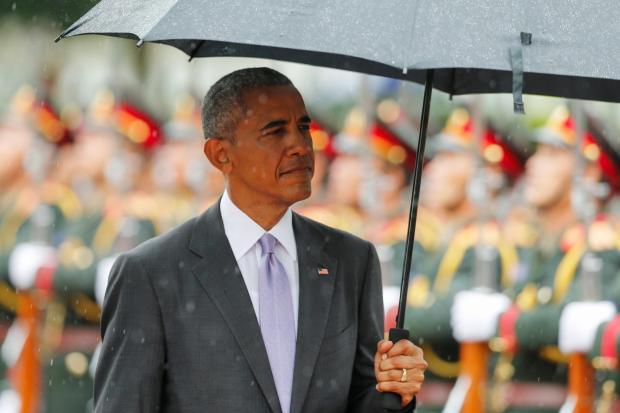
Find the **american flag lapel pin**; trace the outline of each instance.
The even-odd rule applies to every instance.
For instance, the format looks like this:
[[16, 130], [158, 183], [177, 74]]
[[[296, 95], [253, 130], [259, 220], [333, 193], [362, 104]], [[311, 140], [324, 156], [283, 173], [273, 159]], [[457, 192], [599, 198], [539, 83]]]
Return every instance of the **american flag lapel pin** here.
[[318, 270], [318, 274], [321, 275], [329, 275], [329, 272], [327, 268], [325, 268], [319, 267]]

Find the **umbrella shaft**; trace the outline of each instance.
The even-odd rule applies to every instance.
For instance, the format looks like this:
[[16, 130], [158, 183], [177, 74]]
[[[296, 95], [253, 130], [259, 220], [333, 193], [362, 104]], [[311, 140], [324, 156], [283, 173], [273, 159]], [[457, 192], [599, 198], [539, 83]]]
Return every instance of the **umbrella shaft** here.
[[398, 311], [396, 322], [396, 328], [402, 329], [404, 324], [412, 256], [416, 224], [417, 220], [417, 214], [425, 147], [428, 122], [429, 118], [431, 98], [433, 85], [433, 77], [434, 71], [431, 69], [426, 71], [426, 77], [420, 127], [417, 147], [411, 200], [410, 207], [403, 268]]

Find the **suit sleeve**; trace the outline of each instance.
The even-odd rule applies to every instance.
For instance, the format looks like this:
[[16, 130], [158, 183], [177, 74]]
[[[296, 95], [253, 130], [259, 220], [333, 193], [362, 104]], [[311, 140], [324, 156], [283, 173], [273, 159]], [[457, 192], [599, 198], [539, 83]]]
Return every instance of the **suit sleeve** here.
[[[358, 332], [358, 342], [349, 398], [348, 413], [368, 413], [387, 412], [381, 406], [381, 393], [377, 391], [375, 387], [377, 383], [374, 372], [374, 358], [378, 341], [382, 339], [384, 326], [383, 322], [384, 317], [381, 276], [378, 256], [373, 245], [368, 242], [367, 263], [365, 272], [362, 282], [361, 292], [359, 297]], [[414, 401], [398, 412], [412, 412], [415, 407], [415, 398]]]
[[122, 255], [116, 261], [112, 269], [103, 307], [102, 320], [102, 345], [99, 362], [96, 370], [94, 395], [95, 413], [116, 413], [120, 412], [151, 413], [161, 411], [161, 390], [163, 382], [165, 357], [164, 335], [161, 311], [152, 285], [138, 258], [132, 256]]

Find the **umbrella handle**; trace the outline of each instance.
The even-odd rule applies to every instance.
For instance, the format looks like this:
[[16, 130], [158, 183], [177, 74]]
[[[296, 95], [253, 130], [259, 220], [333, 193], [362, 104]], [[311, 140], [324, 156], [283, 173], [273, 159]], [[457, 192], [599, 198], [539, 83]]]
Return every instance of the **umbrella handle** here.
[[[383, 393], [381, 402], [383, 408], [387, 410], [395, 411], [399, 411], [403, 409], [401, 402], [401, 396], [395, 393]], [[389, 340], [395, 343], [401, 340], [410, 340], [409, 331], [405, 329], [393, 328], [389, 330]]]

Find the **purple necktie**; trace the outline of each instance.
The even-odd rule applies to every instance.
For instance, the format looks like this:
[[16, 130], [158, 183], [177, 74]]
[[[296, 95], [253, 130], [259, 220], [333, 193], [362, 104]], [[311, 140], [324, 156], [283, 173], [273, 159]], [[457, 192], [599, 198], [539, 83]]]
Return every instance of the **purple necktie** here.
[[281, 407], [283, 413], [289, 413], [290, 409], [296, 344], [296, 333], [294, 313], [290, 285], [285, 269], [275, 255], [276, 238], [267, 232], [259, 240], [262, 252], [259, 264], [259, 318], [262, 335], [266, 348]]

